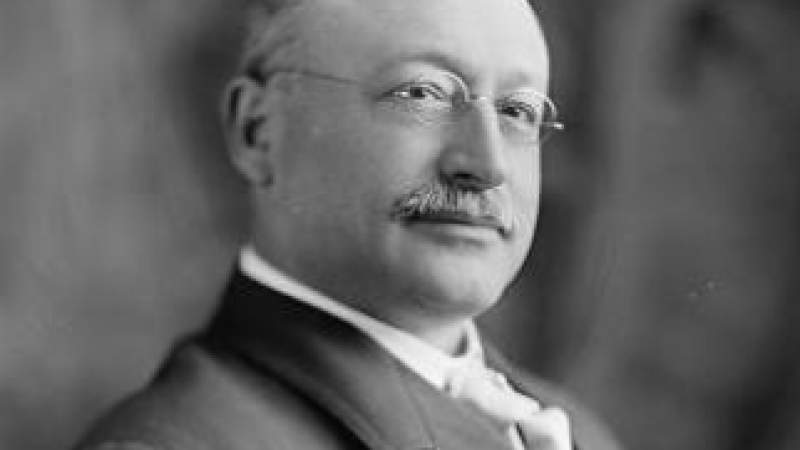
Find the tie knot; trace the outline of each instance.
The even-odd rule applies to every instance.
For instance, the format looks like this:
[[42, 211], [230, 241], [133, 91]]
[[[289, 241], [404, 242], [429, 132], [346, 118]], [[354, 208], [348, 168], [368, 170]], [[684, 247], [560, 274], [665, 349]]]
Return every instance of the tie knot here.
[[446, 388], [450, 395], [477, 411], [508, 434], [515, 449], [556, 450], [570, 450], [572, 441], [569, 420], [566, 414], [559, 408], [554, 407], [542, 408], [538, 402], [526, 396], [514, 391], [504, 376], [479, 365], [472, 365], [452, 371], [447, 381]]
[[499, 425], [505, 428], [526, 418], [531, 416], [540, 410], [540, 406], [536, 401], [513, 390], [503, 375], [484, 367], [471, 365], [457, 369], [451, 372], [447, 382], [446, 389], [451, 396], [461, 401]]

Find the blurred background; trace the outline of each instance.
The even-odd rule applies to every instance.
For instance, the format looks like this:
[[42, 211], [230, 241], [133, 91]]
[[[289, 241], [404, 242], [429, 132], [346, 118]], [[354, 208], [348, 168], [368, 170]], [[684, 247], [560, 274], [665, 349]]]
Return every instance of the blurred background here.
[[[545, 197], [533, 255], [507, 299], [484, 319], [489, 333], [518, 363], [564, 384], [599, 412], [631, 450], [795, 450], [800, 448], [800, 307], [800, 287], [800, 91], [800, 4], [792, 0], [535, 0], [554, 51], [553, 93], [569, 129], [545, 148]], [[227, 164], [216, 117], [218, 92], [231, 69], [239, 36], [234, 2], [219, 0], [4, 0], [0, 6], [0, 449], [64, 450], [91, 421], [123, 396], [145, 384], [175, 340], [201, 326], [210, 313], [243, 233], [243, 187]]]

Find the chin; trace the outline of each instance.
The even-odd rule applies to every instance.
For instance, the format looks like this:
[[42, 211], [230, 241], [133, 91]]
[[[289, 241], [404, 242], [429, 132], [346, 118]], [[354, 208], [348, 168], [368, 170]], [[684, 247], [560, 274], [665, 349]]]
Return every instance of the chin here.
[[[413, 295], [424, 309], [441, 315], [461, 318], [474, 317], [482, 313], [497, 303], [503, 294], [511, 278], [497, 274], [491, 274], [491, 270], [485, 267], [480, 270], [465, 270], [453, 265], [433, 267], [424, 264], [415, 266], [417, 272], [412, 275], [414, 280], [410, 284], [413, 288]], [[430, 270], [423, 270], [426, 266]]]
[[521, 266], [524, 255], [518, 242], [504, 242], [495, 238], [462, 245], [455, 245], [452, 241], [415, 230], [400, 228], [399, 239], [393, 239], [385, 254], [386, 260], [384, 274], [391, 274], [400, 297], [410, 298], [420, 308], [443, 317], [476, 317], [497, 303]]

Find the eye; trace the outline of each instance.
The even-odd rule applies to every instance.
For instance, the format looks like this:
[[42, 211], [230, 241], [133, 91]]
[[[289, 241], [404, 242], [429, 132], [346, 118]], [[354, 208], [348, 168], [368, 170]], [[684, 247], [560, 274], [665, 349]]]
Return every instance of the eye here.
[[542, 105], [520, 100], [509, 99], [501, 102], [497, 108], [499, 114], [523, 126], [537, 127], [541, 125], [542, 119]]
[[390, 96], [397, 99], [420, 102], [449, 103], [449, 96], [444, 88], [437, 83], [425, 81], [414, 81], [403, 85], [391, 91]]

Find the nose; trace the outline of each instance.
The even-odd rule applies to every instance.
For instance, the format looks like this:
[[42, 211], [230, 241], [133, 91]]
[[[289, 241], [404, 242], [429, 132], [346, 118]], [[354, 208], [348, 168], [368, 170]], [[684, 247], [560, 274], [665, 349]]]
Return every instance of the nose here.
[[483, 102], [474, 102], [466, 116], [454, 127], [441, 157], [441, 171], [444, 178], [458, 186], [472, 190], [487, 190], [501, 185], [505, 182], [508, 175], [508, 164], [504, 140], [498, 125], [496, 115], [492, 106]]

